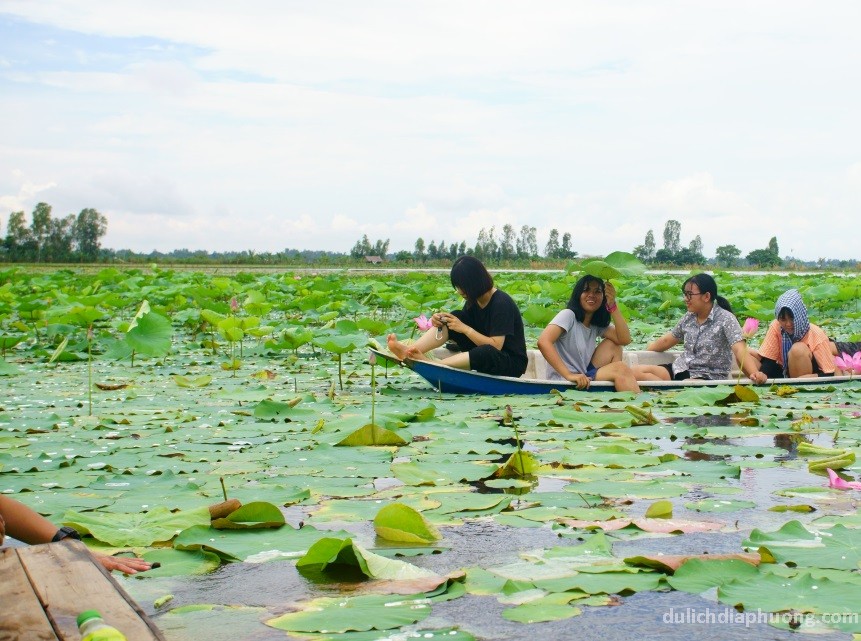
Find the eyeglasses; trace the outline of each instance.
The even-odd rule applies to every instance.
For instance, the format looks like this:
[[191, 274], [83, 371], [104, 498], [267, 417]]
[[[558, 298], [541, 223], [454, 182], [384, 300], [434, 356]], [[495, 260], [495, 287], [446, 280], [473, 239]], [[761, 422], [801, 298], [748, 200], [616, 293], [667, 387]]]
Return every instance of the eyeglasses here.
[[703, 292], [692, 292], [694, 291], [683, 290], [683, 295], [685, 299], [686, 300], [690, 300], [694, 296], [698, 296], [703, 294]]

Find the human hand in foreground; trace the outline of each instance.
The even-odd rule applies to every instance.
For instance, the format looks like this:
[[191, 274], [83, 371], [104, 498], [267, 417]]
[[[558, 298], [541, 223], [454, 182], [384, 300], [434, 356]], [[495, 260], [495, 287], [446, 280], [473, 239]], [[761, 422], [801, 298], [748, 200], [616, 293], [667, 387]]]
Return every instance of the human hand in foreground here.
[[152, 565], [151, 563], [143, 559], [132, 557], [112, 556], [94, 552], [93, 555], [98, 562], [109, 572], [116, 570], [130, 575], [151, 569]]

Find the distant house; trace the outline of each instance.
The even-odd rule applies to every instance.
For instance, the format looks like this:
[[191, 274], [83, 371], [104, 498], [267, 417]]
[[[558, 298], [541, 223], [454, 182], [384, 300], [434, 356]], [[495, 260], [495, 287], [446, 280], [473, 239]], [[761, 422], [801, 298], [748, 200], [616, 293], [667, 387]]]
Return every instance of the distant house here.
[[383, 259], [379, 256], [365, 256], [365, 261], [366, 263], [375, 264], [379, 264], [383, 262]]

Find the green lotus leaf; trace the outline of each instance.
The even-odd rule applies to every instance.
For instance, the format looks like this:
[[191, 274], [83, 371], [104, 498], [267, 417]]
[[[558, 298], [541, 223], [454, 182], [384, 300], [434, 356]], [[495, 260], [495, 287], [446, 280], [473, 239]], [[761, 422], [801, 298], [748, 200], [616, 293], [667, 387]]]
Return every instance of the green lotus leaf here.
[[88, 533], [100, 541], [116, 546], [148, 546], [154, 543], [170, 541], [182, 531], [193, 526], [208, 525], [210, 521], [209, 509], [205, 507], [177, 512], [170, 512], [167, 508], [159, 506], [145, 513], [124, 514], [66, 512], [63, 518], [63, 523], [76, 528], [83, 534]]
[[796, 576], [787, 578], [771, 574], [761, 575], [746, 580], [727, 583], [718, 588], [718, 598], [720, 602], [735, 606], [740, 606], [747, 610], [761, 610], [767, 612], [780, 612], [790, 610], [801, 612], [828, 613], [856, 613], [858, 609], [857, 591], [852, 589], [845, 583], [831, 580], [823, 577], [814, 578], [808, 573], [801, 573]]
[[416, 623], [424, 619], [430, 614], [431, 608], [424, 598], [409, 599], [396, 595], [364, 595], [366, 596], [326, 597], [299, 604], [304, 609], [267, 620], [266, 624], [272, 627], [293, 632], [319, 632], [324, 631], [342, 633], [350, 631], [385, 630], [397, 628]]
[[673, 506], [671, 502], [666, 500], [660, 500], [662, 501], [657, 501], [649, 506], [646, 511], [644, 516], [647, 518], [672, 518], [673, 514]]
[[395, 446], [406, 445], [407, 441], [393, 431], [386, 429], [374, 424], [367, 424], [351, 433], [339, 441], [336, 445], [341, 446]]
[[242, 529], [282, 527], [286, 522], [282, 513], [274, 504], [261, 501], [257, 501], [245, 504], [232, 512], [226, 517], [213, 520], [211, 524], [214, 529]]
[[759, 571], [755, 566], [737, 559], [721, 559], [717, 560], [689, 559], [678, 568], [673, 575], [667, 578], [667, 582], [676, 590], [698, 594], [717, 586], [721, 586], [736, 581], [744, 581], [757, 576]]
[[145, 355], [155, 357], [164, 356], [170, 350], [173, 332], [170, 320], [154, 312], [150, 311], [139, 317], [134, 327], [130, 328], [124, 339], [130, 345], [135, 352]]
[[172, 576], [200, 575], [209, 573], [217, 569], [221, 565], [221, 561], [217, 554], [201, 550], [186, 551], [169, 548], [146, 551], [141, 557], [151, 563], [159, 563], [160, 567], [136, 574], [134, 578], [145, 579]]
[[838, 524], [820, 533], [808, 531], [799, 521], [790, 521], [776, 531], [769, 533], [754, 528], [747, 540], [741, 542], [745, 548], [767, 552], [778, 563], [792, 563], [796, 565], [847, 570], [855, 570], [861, 566], [861, 531]]
[[344, 335], [342, 336], [334, 335], [315, 337], [312, 342], [318, 347], [334, 354], [342, 354], [353, 351], [360, 345], [364, 345], [365, 341], [364, 337], [353, 335]]
[[379, 537], [392, 541], [415, 543], [427, 543], [441, 539], [441, 537], [437, 529], [432, 525], [417, 511], [411, 507], [400, 503], [393, 503], [380, 509], [373, 521], [375, 531]]
[[230, 561], [241, 561], [257, 563], [275, 560], [293, 559], [301, 557], [318, 540], [331, 535], [350, 536], [346, 531], [321, 531], [307, 525], [298, 529], [286, 525], [279, 528], [232, 530], [216, 530], [207, 526], [194, 526], [183, 531], [174, 539], [173, 546], [177, 549], [204, 549], [215, 552], [221, 557]]
[[212, 381], [212, 375], [203, 375], [192, 378], [180, 375], [175, 375], [171, 377], [179, 387], [188, 388], [200, 388], [209, 385]]

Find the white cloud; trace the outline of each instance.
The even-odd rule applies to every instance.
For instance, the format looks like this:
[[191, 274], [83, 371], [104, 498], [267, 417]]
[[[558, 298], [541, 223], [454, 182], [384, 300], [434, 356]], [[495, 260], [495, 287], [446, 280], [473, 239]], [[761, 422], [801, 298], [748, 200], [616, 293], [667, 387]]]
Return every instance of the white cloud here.
[[[480, 228], [535, 225], [542, 247], [551, 228], [570, 232], [581, 254], [633, 248], [651, 227], [659, 241], [665, 220], [681, 220], [683, 241], [700, 233], [707, 251], [730, 242], [747, 251], [765, 245], [772, 234], [802, 257], [851, 256], [858, 252], [844, 234], [859, 203], [861, 136], [854, 111], [837, 107], [861, 102], [861, 84], [848, 82], [861, 62], [856, 33], [861, 4], [840, 0], [815, 7], [799, 2], [650, 3], [589, 1], [521, 3], [510, 0], [423, 4], [378, 0], [369, 3], [256, 0], [243, 4], [213, 0], [88, 3], [79, 0], [5, 1], [0, 12], [40, 26], [38, 47], [2, 52], [0, 118], [9, 123], [0, 150], [0, 215], [46, 200], [63, 213], [93, 206], [109, 217], [107, 244], [148, 250], [181, 247], [274, 250], [288, 246], [347, 251], [361, 235], [392, 240], [391, 249], [412, 249], [416, 238], [474, 243]], [[26, 184], [50, 187], [30, 193]]]

